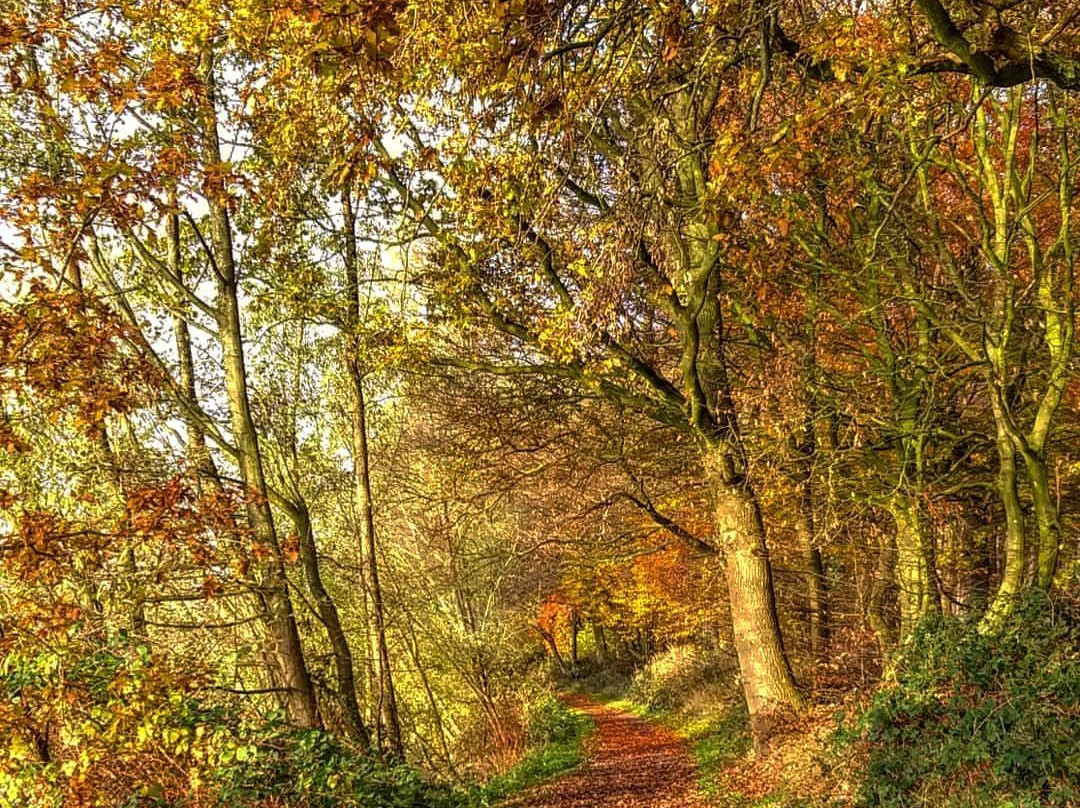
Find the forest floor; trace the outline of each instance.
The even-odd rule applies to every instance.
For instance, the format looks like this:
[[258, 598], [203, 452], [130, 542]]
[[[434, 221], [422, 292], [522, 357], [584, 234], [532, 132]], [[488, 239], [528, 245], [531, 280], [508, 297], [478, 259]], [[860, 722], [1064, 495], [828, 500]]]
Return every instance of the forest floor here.
[[575, 694], [566, 697], [566, 703], [593, 719], [595, 729], [587, 744], [587, 759], [584, 765], [567, 775], [519, 794], [505, 804], [506, 808], [703, 808], [706, 804], [697, 789], [695, 764], [685, 743], [669, 729], [626, 712], [603, 705], [583, 695]]

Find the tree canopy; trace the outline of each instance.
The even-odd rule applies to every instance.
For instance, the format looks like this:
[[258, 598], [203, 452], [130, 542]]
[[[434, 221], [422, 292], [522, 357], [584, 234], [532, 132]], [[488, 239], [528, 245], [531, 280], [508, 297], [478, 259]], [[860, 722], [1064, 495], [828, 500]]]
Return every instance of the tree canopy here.
[[[651, 700], [668, 669], [704, 664], [739, 704], [761, 774], [791, 741], [813, 746], [808, 725], [832, 705], [863, 716], [841, 733], [859, 761], [835, 790], [867, 805], [943, 804], [927, 784], [962, 776], [984, 798], [1065, 806], [1080, 796], [1075, 767], [1048, 731], [1029, 778], [996, 736], [981, 759], [941, 760], [902, 788], [880, 755], [920, 694], [997, 693], [978, 665], [996, 658], [1061, 717], [1062, 749], [1080, 725], [1074, 600], [1077, 594], [1080, 418], [1075, 271], [1080, 12], [1072, 2], [661, 0], [154, 0], [0, 0], [0, 727], [0, 805], [471, 805], [496, 795], [477, 786], [534, 751], [559, 709], [548, 690], [623, 678]], [[1008, 703], [1028, 705], [1009, 738], [1042, 731], [1038, 702], [1009, 691]], [[1056, 679], [1014, 656], [1018, 636]]]

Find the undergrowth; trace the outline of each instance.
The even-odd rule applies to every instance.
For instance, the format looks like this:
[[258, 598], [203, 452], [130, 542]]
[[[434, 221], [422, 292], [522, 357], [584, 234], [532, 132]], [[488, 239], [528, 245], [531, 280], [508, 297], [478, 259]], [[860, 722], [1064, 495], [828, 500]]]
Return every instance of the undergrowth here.
[[368, 756], [355, 755], [324, 732], [275, 731], [253, 744], [218, 771], [221, 807], [273, 804], [295, 805], [311, 808], [488, 808], [511, 794], [517, 793], [576, 767], [584, 759], [583, 742], [593, 728], [590, 719], [571, 710], [550, 695], [532, 706], [526, 728], [527, 753], [514, 767], [481, 785], [454, 787], [434, 785], [424, 780], [415, 770], [403, 766], [383, 768]]
[[992, 635], [981, 634], [972, 622], [954, 618], [928, 617], [911, 636], [896, 666], [895, 681], [875, 695], [867, 711], [836, 735], [838, 745], [862, 749], [867, 765], [859, 790], [859, 804], [871, 808], [907, 808], [912, 805], [939, 808], [1033, 808], [1040, 806], [1063, 808], [1080, 804], [1080, 622], [1074, 609], [1038, 596], [1017, 609], [1002, 631]]
[[573, 711], [557, 699], [550, 696], [540, 701], [530, 712], [526, 729], [526, 736], [529, 749], [520, 762], [508, 771], [495, 777], [482, 787], [469, 794], [468, 808], [492, 804], [509, 795], [522, 791], [575, 768], [584, 761], [584, 742], [592, 730], [592, 721], [588, 717]]

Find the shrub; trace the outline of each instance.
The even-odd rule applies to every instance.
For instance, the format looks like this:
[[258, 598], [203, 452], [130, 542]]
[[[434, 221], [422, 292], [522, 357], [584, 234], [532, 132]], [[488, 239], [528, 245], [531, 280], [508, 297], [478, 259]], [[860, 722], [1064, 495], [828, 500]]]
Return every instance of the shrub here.
[[870, 759], [860, 789], [860, 804], [884, 808], [931, 805], [946, 808], [965, 806], [1068, 806], [1080, 799], [1080, 624], [1074, 611], [1040, 597], [1020, 607], [1002, 632], [991, 637], [980, 634], [971, 622], [952, 618], [928, 618], [916, 629], [899, 658], [894, 683], [877, 695], [854, 724], [838, 736], [841, 743], [862, 742]]
[[69, 658], [52, 653], [9, 653], [0, 660], [0, 808], [59, 808], [66, 805], [111, 808], [156, 806], [160, 808], [286, 806], [292, 808], [450, 808], [464, 804], [464, 796], [427, 784], [416, 772], [403, 766], [387, 768], [323, 731], [298, 731], [286, 725], [280, 714], [245, 720], [238, 709], [205, 701], [205, 674], [181, 670], [121, 635], [97, 647], [77, 647]]
[[217, 805], [221, 808], [272, 804], [312, 808], [445, 808], [458, 804], [454, 794], [428, 783], [414, 770], [404, 766], [382, 767], [373, 757], [348, 748], [332, 735], [320, 730], [296, 730], [284, 725], [277, 715], [270, 720], [244, 733], [247, 743], [231, 749], [215, 772]]
[[497, 802], [506, 795], [518, 792], [571, 769], [580, 764], [584, 758], [583, 743], [591, 728], [591, 721], [585, 716], [574, 712], [559, 700], [549, 695], [536, 702], [527, 714], [527, 733], [529, 749], [514, 767], [489, 781], [486, 785], [472, 793], [469, 808], [475, 805], [486, 806]]
[[196, 696], [203, 682], [203, 674], [195, 669], [184, 671], [151, 653], [150, 649], [120, 636], [92, 646], [83, 636], [56, 651], [46, 647], [42, 651], [19, 650], [0, 657], [0, 804], [0, 808], [55, 808], [62, 805], [112, 806], [134, 804], [144, 797], [162, 803], [192, 797], [192, 803], [207, 792], [209, 772], [220, 750], [232, 742], [227, 709], [202, 703]]
[[672, 647], [653, 657], [633, 675], [627, 693], [629, 699], [651, 710], [672, 710], [681, 705], [688, 695], [714, 682], [730, 678], [730, 665], [726, 660], [692, 645], [681, 645]]
[[552, 743], [561, 743], [574, 739], [580, 732], [581, 718], [554, 696], [548, 695], [532, 706], [527, 715], [526, 739], [530, 748]]

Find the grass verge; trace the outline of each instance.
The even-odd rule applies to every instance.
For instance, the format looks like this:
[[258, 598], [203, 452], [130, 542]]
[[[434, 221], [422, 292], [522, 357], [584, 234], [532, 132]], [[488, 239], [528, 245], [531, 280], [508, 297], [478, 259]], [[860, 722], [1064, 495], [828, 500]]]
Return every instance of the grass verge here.
[[490, 805], [542, 783], [556, 776], [569, 772], [583, 763], [585, 759], [584, 741], [593, 732], [593, 721], [588, 717], [564, 707], [568, 714], [569, 730], [545, 741], [528, 751], [522, 759], [512, 768], [491, 780], [479, 789], [477, 805]]

